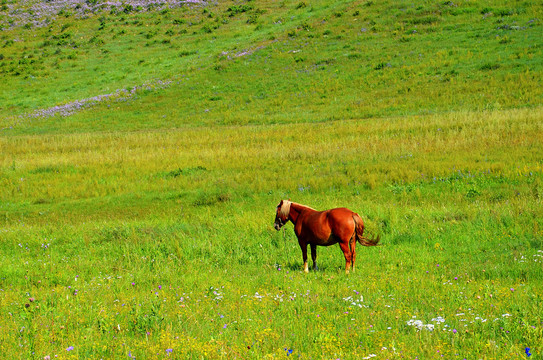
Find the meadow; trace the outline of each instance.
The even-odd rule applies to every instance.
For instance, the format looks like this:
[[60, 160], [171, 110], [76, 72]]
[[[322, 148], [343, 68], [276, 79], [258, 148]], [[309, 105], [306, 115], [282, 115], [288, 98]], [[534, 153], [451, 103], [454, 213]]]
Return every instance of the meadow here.
[[[324, 359], [536, 359], [543, 358], [543, 198], [542, 5], [520, 1], [411, 2], [407, 1], [242, 1], [173, 3], [76, 1], [56, 3], [0, 0], [0, 333], [0, 354], [12, 359], [163, 359], [252, 359], [275, 358]], [[357, 270], [346, 277], [339, 247], [319, 248], [319, 270], [303, 274], [301, 253], [290, 223], [278, 232], [273, 229], [275, 207], [284, 198], [319, 209], [345, 206], [361, 214], [369, 234], [381, 234], [381, 247], [357, 248]]]

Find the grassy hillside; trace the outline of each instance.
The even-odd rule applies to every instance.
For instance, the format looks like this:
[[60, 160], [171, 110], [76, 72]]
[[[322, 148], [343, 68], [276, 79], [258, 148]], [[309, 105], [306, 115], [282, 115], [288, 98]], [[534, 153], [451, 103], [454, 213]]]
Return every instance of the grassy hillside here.
[[[542, 62], [541, 5], [519, 2], [412, 3], [407, 1], [291, 2], [230, 2], [173, 8], [164, 5], [148, 11], [120, 8], [104, 11], [63, 10], [61, 15], [51, 16], [47, 26], [37, 27], [30, 22], [2, 30], [0, 116], [4, 118], [3, 127], [26, 121], [33, 112], [103, 95], [112, 95], [97, 109], [80, 113], [61, 128], [63, 132], [73, 130], [174, 127], [190, 124], [230, 124], [323, 121], [334, 119], [357, 119], [377, 116], [438, 113], [462, 110], [501, 109], [538, 106], [541, 102]], [[49, 119], [53, 122], [33, 124], [26, 131], [53, 131], [60, 121]], [[10, 19], [9, 10], [2, 17]], [[112, 114], [110, 106], [119, 109]]]
[[[233, 1], [208, 3], [67, 1], [49, 2], [0, 0], [0, 309], [0, 353], [11, 358], [230, 358], [253, 359], [294, 357], [304, 359], [518, 359], [543, 357], [543, 209], [542, 4], [518, 1], [413, 2], [403, 1]], [[290, 224], [280, 233], [272, 229], [275, 207], [283, 197], [318, 209], [345, 206], [361, 214], [370, 233], [382, 235], [382, 247], [358, 248], [357, 271], [345, 277], [343, 256], [337, 246], [319, 249], [319, 271], [301, 273], [301, 253]]]

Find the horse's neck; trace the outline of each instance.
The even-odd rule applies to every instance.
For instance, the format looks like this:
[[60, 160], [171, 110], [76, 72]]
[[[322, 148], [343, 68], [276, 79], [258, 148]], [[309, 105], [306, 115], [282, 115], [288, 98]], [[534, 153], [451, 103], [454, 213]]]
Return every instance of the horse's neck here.
[[291, 220], [291, 222], [295, 224], [301, 212], [306, 211], [315, 211], [315, 210], [303, 205], [295, 203], [291, 203], [289, 216], [289, 220]]

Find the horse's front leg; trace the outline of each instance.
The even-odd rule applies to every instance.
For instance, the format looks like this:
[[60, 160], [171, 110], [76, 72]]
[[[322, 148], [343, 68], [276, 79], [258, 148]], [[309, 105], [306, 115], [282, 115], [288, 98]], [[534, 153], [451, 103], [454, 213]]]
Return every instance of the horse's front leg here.
[[307, 247], [307, 243], [306, 243], [303, 241], [299, 240], [299, 244], [302, 251], [303, 260], [304, 264], [304, 272], [307, 273], [309, 272], [308, 268], [308, 264]]
[[316, 259], [317, 261], [317, 247], [315, 244], [311, 244], [310, 246], [311, 250], [311, 254], [313, 263], [313, 268], [314, 270], [318, 270], [317, 264]]

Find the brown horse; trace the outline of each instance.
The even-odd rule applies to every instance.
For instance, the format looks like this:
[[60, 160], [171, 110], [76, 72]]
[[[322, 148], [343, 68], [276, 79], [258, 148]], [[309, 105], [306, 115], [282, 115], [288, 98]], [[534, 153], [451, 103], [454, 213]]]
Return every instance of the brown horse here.
[[376, 246], [380, 239], [379, 236], [373, 239], [369, 239], [363, 236], [364, 227], [363, 222], [359, 215], [348, 209], [344, 208], [337, 208], [324, 211], [317, 211], [309, 207], [286, 200], [282, 200], [277, 207], [274, 226], [277, 231], [290, 220], [294, 225], [294, 230], [301, 248], [304, 262], [304, 271], [308, 273], [307, 248], [308, 243], [311, 247], [311, 252], [314, 269], [317, 269], [316, 260], [317, 256], [316, 249], [317, 245], [322, 246], [328, 246], [339, 243], [340, 247], [343, 252], [346, 262], [346, 273], [348, 274], [352, 266], [353, 272], [356, 254], [355, 247], [357, 239], [362, 246]]

